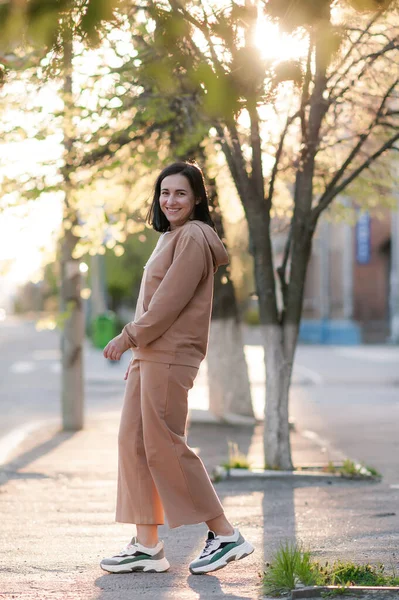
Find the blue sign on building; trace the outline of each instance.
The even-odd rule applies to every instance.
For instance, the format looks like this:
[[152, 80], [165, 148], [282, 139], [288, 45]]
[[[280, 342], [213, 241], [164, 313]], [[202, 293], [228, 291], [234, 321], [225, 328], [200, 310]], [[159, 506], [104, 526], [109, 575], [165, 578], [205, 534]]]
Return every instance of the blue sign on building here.
[[370, 214], [366, 212], [360, 215], [356, 224], [356, 257], [357, 263], [362, 265], [369, 264], [371, 256], [371, 223]]

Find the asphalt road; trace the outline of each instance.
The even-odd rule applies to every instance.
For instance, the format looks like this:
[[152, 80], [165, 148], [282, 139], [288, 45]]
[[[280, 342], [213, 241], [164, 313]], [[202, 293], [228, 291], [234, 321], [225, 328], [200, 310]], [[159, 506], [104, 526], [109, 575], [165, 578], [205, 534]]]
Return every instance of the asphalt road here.
[[[0, 440], [12, 430], [49, 419], [60, 419], [60, 373], [59, 332], [49, 330], [37, 331], [33, 321], [12, 319], [0, 322]], [[118, 380], [114, 375], [114, 368], [101, 356], [97, 358], [97, 365], [90, 365], [90, 351], [86, 353], [86, 363], [87, 369], [85, 385], [86, 393], [86, 414], [94, 414], [107, 410], [117, 410], [121, 405], [123, 394], [123, 366], [119, 365]], [[98, 371], [98, 375], [93, 371], [96, 367]]]

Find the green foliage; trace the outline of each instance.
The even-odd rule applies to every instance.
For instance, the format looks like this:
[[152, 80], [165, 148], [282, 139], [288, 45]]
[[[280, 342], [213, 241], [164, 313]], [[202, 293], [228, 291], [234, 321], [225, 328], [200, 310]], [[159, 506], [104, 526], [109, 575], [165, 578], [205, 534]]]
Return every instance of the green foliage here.
[[396, 574], [390, 575], [385, 572], [385, 568], [383, 564], [373, 565], [369, 564], [363, 565], [356, 564], [350, 561], [347, 562], [339, 560], [331, 564], [327, 563], [323, 567], [319, 563], [315, 563], [323, 580], [323, 585], [330, 585], [347, 586], [351, 585], [366, 586], [395, 586], [399, 585], [399, 578]]
[[250, 469], [250, 464], [247, 459], [245, 455], [240, 451], [237, 443], [229, 441], [228, 444], [228, 461], [222, 464], [226, 469]]
[[18, 46], [23, 42], [45, 48], [57, 46], [64, 21], [68, 19], [75, 34], [92, 45], [96, 45], [100, 40], [100, 32], [105, 22], [114, 20], [116, 9], [122, 5], [121, 0], [32, 0], [26, 1], [6, 0], [0, 4], [0, 37], [1, 41], [0, 48], [2, 50]]
[[256, 326], [260, 324], [260, 319], [259, 312], [258, 308], [248, 308], [244, 314], [244, 315], [243, 319], [245, 323], [252, 326]]
[[297, 544], [287, 542], [281, 546], [274, 555], [264, 574], [263, 579], [264, 590], [265, 594], [269, 594], [277, 596], [290, 591], [294, 588], [299, 581], [305, 585], [315, 585], [319, 583], [319, 578], [317, 569], [312, 562], [310, 553], [304, 550]]
[[375, 469], [371, 467], [367, 467], [359, 463], [357, 463], [349, 459], [346, 459], [343, 464], [341, 468], [338, 469], [342, 476], [346, 477], [351, 478], [372, 477], [381, 478], [381, 474]]
[[357, 463], [347, 458], [342, 465], [338, 466], [334, 465], [332, 461], [329, 461], [326, 467], [322, 468], [325, 473], [340, 474], [344, 477], [349, 478], [371, 478], [380, 479], [381, 475], [375, 468], [361, 464], [362, 463]]
[[112, 250], [107, 250], [105, 256], [106, 282], [108, 292], [111, 298], [111, 308], [115, 311], [123, 300], [130, 304], [134, 304], [138, 295], [139, 287], [143, 272], [143, 268], [155, 245], [158, 234], [150, 229], [145, 229], [143, 233], [131, 235], [127, 239], [123, 246], [125, 251], [122, 256], [117, 257]]
[[312, 560], [310, 551], [305, 551], [299, 544], [285, 542], [273, 556], [264, 573], [263, 577], [264, 593], [276, 596], [287, 593], [296, 587], [299, 583], [306, 586], [318, 585], [323, 586], [333, 585], [343, 587], [333, 593], [343, 593], [348, 586], [399, 586], [399, 579], [395, 572], [387, 574], [383, 564], [373, 565], [369, 564], [363, 565], [356, 564], [350, 561], [344, 561], [338, 560], [331, 563], [326, 562], [322, 565], [319, 561]]

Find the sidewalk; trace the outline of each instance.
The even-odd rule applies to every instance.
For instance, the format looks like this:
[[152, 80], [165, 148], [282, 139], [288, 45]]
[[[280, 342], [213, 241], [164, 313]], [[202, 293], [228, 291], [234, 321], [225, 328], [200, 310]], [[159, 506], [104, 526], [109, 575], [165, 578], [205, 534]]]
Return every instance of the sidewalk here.
[[[260, 577], [264, 563], [281, 540], [295, 537], [295, 494], [303, 485], [285, 481], [251, 482], [224, 482], [217, 484], [217, 489], [229, 516], [258, 549], [251, 557], [206, 577], [189, 575], [186, 564], [200, 550], [205, 533], [204, 525], [185, 527], [170, 531], [164, 526], [162, 531], [172, 568], [168, 573], [155, 576], [142, 574], [106, 575], [97, 567], [100, 559], [119, 550], [134, 532], [131, 526], [114, 523], [117, 457], [116, 448], [119, 413], [113, 412], [89, 421], [85, 430], [74, 434], [49, 429], [41, 431], [28, 439], [1, 473], [0, 506], [2, 541], [0, 552], [0, 598], [28, 600], [120, 600], [142, 598], [155, 600], [256, 599], [260, 593]], [[190, 430], [190, 444], [197, 449], [209, 469], [226, 459], [226, 440], [233, 439], [257, 461], [261, 460], [261, 426], [233, 426], [193, 423]], [[321, 451], [313, 442], [293, 433], [293, 456], [296, 463], [322, 460]], [[326, 482], [317, 485], [305, 484], [310, 493], [327, 486]]]
[[[284, 541], [301, 541], [322, 560], [349, 559], [364, 562], [398, 563], [394, 552], [399, 542], [399, 533], [395, 517], [399, 495], [399, 490], [387, 492], [385, 484], [340, 481], [246, 480], [226, 480], [215, 485], [229, 517], [255, 546], [256, 552], [250, 557], [213, 574], [201, 577], [188, 574], [187, 565], [203, 545], [206, 529], [204, 525], [161, 530], [171, 568], [168, 573], [156, 575], [141, 574], [107, 575], [97, 566], [102, 557], [114, 554], [127, 543], [134, 532], [134, 527], [114, 523], [117, 463], [117, 437], [119, 410], [88, 416], [85, 430], [75, 433], [58, 432], [55, 427], [48, 427], [28, 437], [0, 471], [0, 600], [37, 600], [233, 600], [256, 599], [261, 596], [260, 574], [275, 549]], [[230, 425], [213, 423], [206, 411], [202, 371], [195, 386], [197, 397], [192, 398], [189, 443], [200, 455], [209, 471], [227, 459], [227, 441], [234, 441], [255, 467], [263, 464], [262, 425]], [[293, 431], [291, 436], [294, 465], [325, 464], [327, 460], [342, 460], [342, 454], [314, 436]], [[87, 372], [88, 378], [101, 384], [110, 373], [118, 392], [123, 392], [123, 365], [104, 365], [98, 352], [92, 353]]]

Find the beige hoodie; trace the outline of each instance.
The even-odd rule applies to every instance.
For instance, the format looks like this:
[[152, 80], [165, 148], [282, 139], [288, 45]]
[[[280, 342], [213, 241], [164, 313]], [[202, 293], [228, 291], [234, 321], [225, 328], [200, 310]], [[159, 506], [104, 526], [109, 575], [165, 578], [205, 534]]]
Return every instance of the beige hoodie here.
[[213, 278], [218, 266], [228, 263], [228, 255], [216, 232], [208, 225], [200, 221], [190, 220], [183, 225], [161, 235], [155, 248], [145, 267], [136, 308], [134, 321], [126, 325], [122, 333], [132, 348], [134, 358], [149, 361], [193, 366], [198, 367], [205, 356], [207, 348], [213, 296]]

